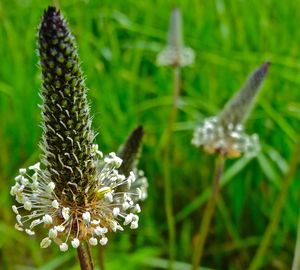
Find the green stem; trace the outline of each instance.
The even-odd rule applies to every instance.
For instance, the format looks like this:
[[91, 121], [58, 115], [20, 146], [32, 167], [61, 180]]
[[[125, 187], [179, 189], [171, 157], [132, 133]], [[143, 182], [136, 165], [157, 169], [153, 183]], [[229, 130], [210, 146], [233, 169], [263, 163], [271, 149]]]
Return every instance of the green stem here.
[[88, 244], [89, 243], [82, 243], [84, 244], [80, 244], [80, 245], [77, 249], [77, 253], [80, 264], [81, 270], [94, 270], [94, 267], [92, 258], [90, 248]]
[[213, 178], [211, 195], [208, 201], [205, 209], [197, 238], [193, 255], [192, 264], [192, 270], [196, 270], [201, 263], [201, 258], [202, 260], [204, 246], [207, 238], [211, 222], [215, 208], [219, 191], [219, 186], [220, 180], [222, 176], [224, 168], [225, 158], [223, 154], [220, 154], [216, 160], [214, 178]]
[[175, 221], [173, 213], [172, 193], [171, 176], [171, 151], [172, 139], [174, 123], [175, 123], [178, 109], [177, 108], [178, 99], [180, 94], [180, 67], [174, 67], [173, 104], [168, 123], [164, 136], [163, 151], [164, 188], [164, 201], [167, 220], [168, 227], [169, 247], [169, 265], [168, 267], [170, 270], [173, 269], [173, 265], [174, 263], [176, 250], [175, 247]]
[[300, 268], [300, 211], [299, 213], [298, 222], [297, 237], [295, 249], [293, 262], [292, 269], [293, 270], [299, 270]]
[[102, 246], [101, 245], [98, 249], [98, 261], [100, 269], [101, 270], [105, 270], [105, 265], [104, 261], [105, 263], [104, 254], [104, 247]]
[[276, 231], [279, 224], [281, 215], [286, 199], [288, 189], [292, 181], [297, 169], [300, 155], [300, 139], [296, 145], [296, 149], [293, 154], [288, 172], [285, 175], [280, 188], [280, 192], [276, 199], [274, 207], [272, 212], [270, 216], [272, 218], [269, 223], [260, 243], [259, 247], [248, 269], [249, 270], [256, 270], [260, 268], [263, 262], [267, 249], [269, 246], [273, 236]]

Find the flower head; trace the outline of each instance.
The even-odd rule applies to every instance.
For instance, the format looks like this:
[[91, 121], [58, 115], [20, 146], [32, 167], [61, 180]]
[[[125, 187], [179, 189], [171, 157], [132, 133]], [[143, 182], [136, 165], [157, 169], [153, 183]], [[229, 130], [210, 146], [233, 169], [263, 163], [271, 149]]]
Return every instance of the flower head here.
[[15, 183], [11, 190], [11, 195], [15, 197], [18, 204], [12, 207], [16, 217], [16, 229], [33, 236], [36, 225], [43, 225], [48, 231], [47, 236], [41, 241], [40, 246], [46, 249], [53, 241], [58, 245], [61, 251], [67, 251], [70, 245], [74, 248], [78, 247], [81, 241], [88, 242], [92, 245], [104, 245], [108, 242], [107, 233], [112, 231], [123, 230], [123, 226], [127, 225], [134, 230], [138, 227], [138, 213], [140, 209], [137, 202], [141, 196], [140, 190], [128, 189], [135, 181], [136, 177], [132, 171], [126, 177], [117, 171], [122, 164], [122, 160], [115, 153], [111, 153], [104, 158], [94, 141], [94, 134], [92, 129], [84, 79], [80, 66], [74, 38], [68, 29], [67, 24], [58, 10], [50, 6], [44, 13], [40, 27], [38, 40], [41, 70], [43, 75], [43, 81], [41, 94], [42, 100], [43, 135], [40, 145], [42, 152], [41, 161], [27, 169], [20, 169], [19, 174], [15, 179]]
[[170, 21], [168, 36], [168, 43], [166, 47], [163, 51], [158, 54], [157, 59], [157, 64], [161, 66], [177, 66], [181, 67], [186, 66], [193, 64], [195, 57], [194, 51], [190, 48], [184, 46], [183, 36], [182, 31], [182, 19], [180, 9], [174, 8], [171, 14]]
[[192, 144], [198, 147], [202, 147], [209, 153], [221, 153], [229, 157], [238, 157], [243, 153], [252, 155], [257, 153], [260, 149], [259, 144], [259, 139], [256, 134], [248, 135], [244, 132], [243, 122], [244, 123], [249, 113], [263, 81], [269, 68], [269, 63], [266, 62], [253, 72], [242, 88], [225, 106], [223, 110], [219, 115], [205, 119], [201, 125], [195, 129]]

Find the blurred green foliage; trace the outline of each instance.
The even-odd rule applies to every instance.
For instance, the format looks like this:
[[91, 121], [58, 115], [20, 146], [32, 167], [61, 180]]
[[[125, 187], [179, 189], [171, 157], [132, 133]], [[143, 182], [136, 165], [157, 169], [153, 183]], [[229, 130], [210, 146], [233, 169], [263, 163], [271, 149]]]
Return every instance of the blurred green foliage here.
[[[299, 73], [300, 63], [299, 1], [262, 0], [181, 0], [177, 0], [183, 14], [185, 42], [196, 50], [197, 56], [194, 66], [183, 70], [182, 97], [180, 101], [180, 110], [174, 132], [172, 179], [176, 219], [177, 255], [177, 269], [190, 269], [184, 263], [190, 263], [193, 238], [199, 225], [203, 208], [199, 207], [207, 199], [213, 167], [213, 158], [197, 150], [190, 144], [193, 128], [204, 117], [217, 113], [229, 97], [236, 91], [252, 70], [266, 59], [273, 63], [256, 106], [247, 124], [247, 131], [259, 133], [262, 144], [262, 151], [257, 158], [233, 160], [227, 163], [222, 192], [207, 244], [203, 265], [215, 269], [246, 269], [253, 256], [268, 222], [273, 204], [276, 200], [283, 174], [287, 169], [289, 160], [297, 139], [299, 129], [300, 109]], [[97, 139], [102, 152], [116, 151], [130, 131], [139, 124], [144, 125], [146, 133], [140, 167], [144, 169], [150, 183], [148, 199], [144, 202], [138, 230], [112, 235], [105, 251], [107, 269], [158, 269], [166, 267], [167, 249], [167, 231], [163, 200], [161, 153], [159, 147], [172, 102], [172, 69], [155, 67], [156, 54], [164, 47], [170, 11], [176, 1], [69, 0], [60, 2], [60, 6], [69, 22], [77, 41], [87, 84], [94, 118], [94, 129], [99, 132]], [[11, 209], [12, 199], [8, 193], [19, 168], [29, 165], [37, 161], [39, 153], [38, 143], [41, 135], [39, 102], [40, 74], [36, 52], [36, 32], [42, 12], [52, 1], [22, 0], [0, 0], [0, 229], [0, 269], [48, 269], [79, 269], [74, 250], [62, 255], [55, 246], [42, 251], [38, 246], [44, 231], [31, 239], [13, 228], [14, 218]], [[263, 269], [290, 269], [296, 235], [300, 182], [295, 180], [289, 190], [279, 227], [266, 256]], [[95, 259], [98, 251], [94, 248]]]

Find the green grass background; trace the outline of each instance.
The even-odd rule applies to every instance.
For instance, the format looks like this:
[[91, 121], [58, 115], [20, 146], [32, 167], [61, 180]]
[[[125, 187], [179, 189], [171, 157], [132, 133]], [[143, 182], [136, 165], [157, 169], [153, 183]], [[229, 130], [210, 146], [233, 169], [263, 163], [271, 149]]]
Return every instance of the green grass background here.
[[[251, 71], [265, 60], [270, 60], [272, 65], [257, 104], [247, 124], [247, 131], [259, 133], [263, 151], [254, 159], [243, 158], [226, 163], [225, 181], [220, 201], [205, 250], [203, 265], [213, 269], [245, 270], [252, 258], [271, 216], [271, 210], [277, 198], [283, 175], [289, 165], [289, 160], [298, 137], [300, 112], [300, 33], [299, 29], [300, 1], [260, 0], [183, 0], [177, 2], [183, 13], [185, 42], [195, 50], [197, 55], [194, 66], [183, 69], [182, 97], [180, 101], [180, 110], [174, 131], [172, 177], [176, 222], [176, 260], [178, 269], [188, 269], [184, 263], [190, 263], [194, 236], [201, 220], [203, 206], [211, 180], [214, 159], [195, 149], [190, 143], [194, 127], [205, 117], [217, 113], [226, 101], [240, 86]], [[167, 227], [163, 206], [162, 163], [159, 145], [162, 134], [166, 126], [172, 101], [172, 70], [155, 66], [156, 55], [164, 47], [170, 12], [176, 1], [68, 0], [59, 3], [77, 40], [94, 117], [94, 129], [99, 132], [97, 141], [104, 152], [115, 151], [132, 129], [140, 123], [144, 126], [146, 133], [140, 166], [145, 172], [149, 180], [149, 197], [143, 204], [139, 230], [110, 235], [109, 244], [105, 249], [107, 269], [160, 269], [166, 267], [167, 251]], [[31, 238], [13, 228], [15, 218], [11, 210], [12, 199], [8, 193], [19, 168], [35, 163], [38, 159], [39, 151], [37, 145], [41, 135], [39, 102], [40, 74], [36, 52], [36, 32], [42, 12], [52, 1], [22, 0], [0, 0], [0, 269], [26, 270], [33, 269], [79, 269], [75, 252], [61, 253], [55, 245], [45, 251], [39, 248], [39, 243], [45, 233], [42, 229], [36, 236]], [[278, 229], [267, 252], [262, 269], [290, 269], [293, 256], [299, 210], [300, 184], [298, 174], [290, 187]], [[95, 247], [93, 251], [96, 259], [98, 251]]]

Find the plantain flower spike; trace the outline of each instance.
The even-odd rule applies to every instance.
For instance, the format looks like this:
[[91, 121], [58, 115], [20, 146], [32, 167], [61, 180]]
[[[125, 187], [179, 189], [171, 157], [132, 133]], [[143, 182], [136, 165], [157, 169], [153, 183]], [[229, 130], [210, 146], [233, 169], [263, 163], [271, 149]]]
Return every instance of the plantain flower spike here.
[[133, 172], [137, 180], [132, 184], [131, 189], [135, 189], [139, 188], [141, 192], [141, 200], [145, 200], [147, 196], [148, 182], [145, 176], [143, 171], [138, 169], [138, 163], [140, 156], [142, 144], [142, 139], [144, 135], [144, 131], [142, 126], [139, 126], [135, 129], [134, 129], [125, 142], [120, 148], [118, 152], [118, 156], [123, 160], [123, 162], [118, 171], [128, 177], [131, 172]]
[[[115, 153], [111, 153], [103, 158], [103, 154], [98, 150], [98, 145], [94, 144], [95, 136], [93, 132], [89, 106], [86, 95], [87, 91], [81, 69], [74, 38], [68, 29], [68, 25], [58, 10], [50, 6], [44, 13], [38, 35], [38, 48], [43, 81], [41, 93], [42, 101], [42, 125], [43, 133], [40, 145], [42, 152], [41, 161], [32, 166], [20, 169], [14, 185], [11, 189], [11, 195], [15, 197], [17, 204], [12, 206], [17, 222], [15, 226], [17, 230], [24, 231], [29, 235], [34, 235], [36, 227], [40, 225], [47, 229], [47, 234], [40, 244], [42, 248], [48, 247], [52, 242], [56, 243], [63, 252], [67, 251], [70, 245], [77, 249], [82, 242], [87, 242], [91, 245], [105, 245], [108, 241], [107, 232], [123, 231], [123, 225], [129, 225], [132, 230], [138, 228], [138, 224], [140, 208], [136, 202], [144, 196], [140, 188], [129, 189], [130, 185], [135, 183], [135, 173], [128, 171], [126, 176], [119, 173], [118, 169], [122, 164], [122, 160]], [[100, 169], [99, 163], [103, 164]]]
[[206, 152], [211, 153], [220, 153], [230, 158], [239, 157], [241, 154], [254, 155], [260, 150], [258, 134], [248, 135], [244, 132], [244, 123], [250, 112], [261, 85], [265, 78], [270, 64], [269, 62], [265, 62], [253, 72], [239, 92], [232, 98], [229, 101], [225, 106], [223, 110], [219, 115], [205, 119], [201, 125], [195, 129], [192, 142], [196, 147], [203, 147]]
[[183, 39], [182, 26], [182, 19], [181, 12], [179, 8], [174, 8], [171, 14], [170, 21], [168, 36], [168, 43], [166, 47], [158, 54], [157, 59], [157, 65], [162, 66], [171, 66], [182, 67], [190, 65], [194, 63], [195, 55], [194, 50], [188, 47], [185, 47]]

